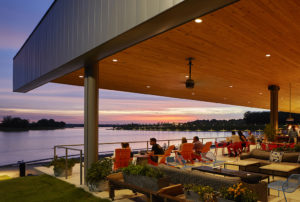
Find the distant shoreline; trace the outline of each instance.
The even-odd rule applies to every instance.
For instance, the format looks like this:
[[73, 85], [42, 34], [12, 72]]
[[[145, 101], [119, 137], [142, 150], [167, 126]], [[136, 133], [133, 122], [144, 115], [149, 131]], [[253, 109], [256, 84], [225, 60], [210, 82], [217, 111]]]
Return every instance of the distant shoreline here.
[[64, 129], [68, 127], [42, 127], [26, 128], [18, 128], [2, 127], [0, 125], [0, 131], [3, 132], [23, 132], [33, 130], [51, 130]]

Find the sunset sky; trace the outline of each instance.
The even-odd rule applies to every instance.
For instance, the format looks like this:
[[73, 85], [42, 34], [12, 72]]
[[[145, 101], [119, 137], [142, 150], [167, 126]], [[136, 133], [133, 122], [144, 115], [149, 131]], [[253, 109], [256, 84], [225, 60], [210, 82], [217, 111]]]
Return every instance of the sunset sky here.
[[[28, 119], [31, 121], [35, 121], [41, 118], [51, 118], [69, 123], [83, 123], [83, 87], [54, 84], [50, 83], [27, 93], [12, 93], [12, 64], [14, 56], [25, 41], [53, 1], [51, 0], [0, 0], [0, 117], [10, 115]], [[260, 109], [249, 108], [195, 101], [154, 96], [122, 92], [105, 90], [100, 89], [99, 111], [100, 115], [100, 123], [119, 123], [142, 122], [146, 123], [167, 122], [181, 122], [192, 121], [198, 119], [223, 119], [242, 118], [245, 111], [259, 111]]]

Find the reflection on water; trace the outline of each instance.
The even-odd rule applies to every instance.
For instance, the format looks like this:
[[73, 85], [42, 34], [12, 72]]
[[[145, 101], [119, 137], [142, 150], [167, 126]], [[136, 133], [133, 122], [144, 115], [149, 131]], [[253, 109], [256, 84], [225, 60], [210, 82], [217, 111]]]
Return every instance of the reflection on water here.
[[[67, 129], [57, 130], [37, 131], [15, 132], [0, 132], [0, 165], [15, 163], [20, 160], [29, 161], [38, 159], [49, 158], [53, 156], [53, 145], [72, 144], [83, 144], [83, 128], [69, 128]], [[99, 143], [112, 142], [148, 141], [152, 136], [159, 140], [174, 139], [180, 139], [184, 137], [191, 139], [196, 136], [207, 138], [230, 136], [230, 132], [192, 132], [170, 131], [137, 131], [115, 130], [106, 130], [110, 128], [99, 128]], [[99, 145], [99, 152], [112, 151], [120, 145]], [[134, 149], [146, 148], [146, 143], [131, 143], [130, 146]], [[59, 149], [57, 153], [59, 156], [64, 154], [65, 150]], [[178, 145], [180, 141], [171, 141], [170, 144]], [[69, 151], [70, 154], [75, 154], [79, 153]], [[158, 142], [162, 145], [168, 142]], [[84, 148], [80, 147], [76, 147], [79, 148]]]

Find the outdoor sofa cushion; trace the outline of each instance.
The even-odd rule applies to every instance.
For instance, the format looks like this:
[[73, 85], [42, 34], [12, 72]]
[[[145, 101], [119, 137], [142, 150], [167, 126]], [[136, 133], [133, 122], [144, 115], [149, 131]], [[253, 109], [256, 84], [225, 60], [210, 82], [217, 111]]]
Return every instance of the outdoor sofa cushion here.
[[199, 171], [195, 170], [191, 171], [192, 170], [180, 169], [172, 167], [162, 164], [161, 163], [158, 167], [168, 178], [169, 176], [169, 181], [174, 184], [196, 184], [207, 185], [212, 187], [216, 190], [220, 190], [221, 187], [227, 186], [231, 186], [240, 182], [241, 182], [240, 178], [236, 177], [225, 178], [222, 176], [218, 176]]
[[283, 157], [282, 161], [285, 162], [297, 163], [299, 154], [300, 154], [299, 152], [285, 152], [283, 156]]
[[[195, 170], [191, 171], [192, 170], [180, 169], [161, 164], [157, 167], [168, 177], [169, 177], [169, 181], [174, 184], [194, 184], [207, 185], [212, 187], [216, 190], [220, 190], [222, 187], [231, 186], [234, 184], [240, 183], [241, 179], [238, 177], [227, 177], [215, 175]], [[267, 183], [265, 182], [261, 182], [257, 184], [253, 184], [245, 183], [246, 187], [254, 191], [257, 195], [259, 200], [263, 202], [267, 202], [268, 201], [267, 190]]]
[[[271, 151], [265, 151], [257, 149], [255, 149], [250, 152], [251, 153], [246, 154], [242, 154], [240, 157], [241, 161], [242, 160], [250, 158], [253, 158], [263, 160], [268, 160], [263, 163], [267, 163], [267, 161], [269, 161]], [[284, 162], [297, 163], [298, 157], [300, 153], [298, 152], [284, 152], [283, 156], [282, 157], [282, 162]]]
[[254, 158], [264, 160], [269, 160], [270, 156], [270, 152], [256, 149], [254, 150], [252, 150], [251, 154], [251, 158]]

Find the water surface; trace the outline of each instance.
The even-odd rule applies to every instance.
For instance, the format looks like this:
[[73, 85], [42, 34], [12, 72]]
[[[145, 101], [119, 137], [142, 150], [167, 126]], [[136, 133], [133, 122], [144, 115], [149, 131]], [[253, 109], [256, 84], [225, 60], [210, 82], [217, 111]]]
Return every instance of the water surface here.
[[[28, 161], [40, 159], [49, 158], [53, 156], [53, 148], [55, 145], [74, 144], [83, 144], [84, 138], [83, 134], [85, 130], [82, 128], [66, 128], [68, 129], [50, 130], [43, 130], [20, 132], [0, 132], [0, 165], [15, 163], [21, 160]], [[196, 135], [200, 137], [209, 138], [230, 136], [231, 132], [193, 132], [171, 131], [142, 131], [120, 130], [112, 130], [109, 128], [99, 128], [99, 143], [114, 142], [146, 141], [153, 137], [154, 137], [160, 140], [173, 139], [181, 139], [182, 137], [191, 138]], [[120, 145], [99, 145], [99, 152], [103, 152], [112, 151]], [[146, 143], [131, 143], [130, 145], [132, 149], [146, 148]], [[58, 151], [58, 155], [64, 155], [65, 150], [59, 149]], [[179, 145], [179, 141], [174, 141], [171, 144]], [[158, 142], [162, 145], [168, 142]], [[72, 154], [76, 154], [76, 152], [69, 152]], [[80, 147], [76, 147], [79, 148], [84, 148]]]

